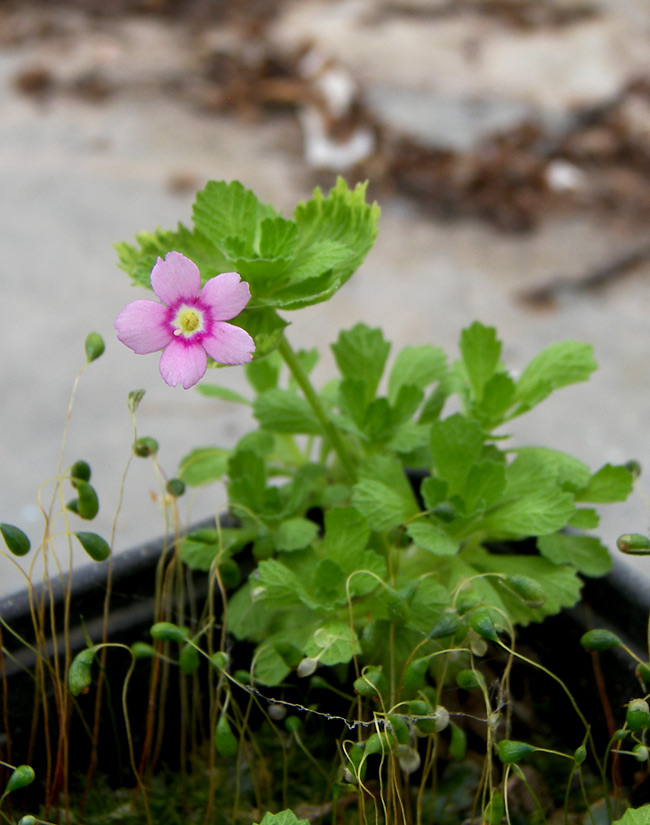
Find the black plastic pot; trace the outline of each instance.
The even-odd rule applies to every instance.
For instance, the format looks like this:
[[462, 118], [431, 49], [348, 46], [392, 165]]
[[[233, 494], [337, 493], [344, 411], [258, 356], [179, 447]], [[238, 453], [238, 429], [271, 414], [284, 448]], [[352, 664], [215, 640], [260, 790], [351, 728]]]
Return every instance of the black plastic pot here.
[[[606, 703], [622, 724], [621, 710], [630, 699], [644, 694], [634, 673], [635, 663], [618, 648], [593, 656], [581, 648], [580, 638], [585, 631], [599, 626], [612, 630], [645, 661], [650, 592], [630, 570], [619, 562], [606, 578], [586, 580], [580, 605], [520, 631], [517, 647], [559, 675], [576, 698], [584, 715], [591, 721], [600, 744], [608, 739]], [[11, 740], [11, 759], [14, 765], [26, 761], [34, 702], [33, 682], [25, 670], [33, 666], [34, 657], [18, 638], [33, 641], [31, 606], [39, 595], [38, 590], [31, 600], [25, 591], [0, 600], [4, 677], [9, 699], [6, 716]], [[162, 553], [169, 548], [169, 541], [158, 540], [120, 554], [113, 560], [111, 606], [107, 640], [129, 644], [139, 640], [150, 642], [149, 628], [154, 621], [155, 571]], [[85, 566], [74, 573], [71, 587], [69, 643], [73, 654], [87, 647], [87, 639], [100, 642], [108, 563]], [[580, 741], [583, 731], [562, 690], [550, 679], [539, 676], [547, 712], [541, 723], [574, 744]], [[97, 768], [119, 780], [129, 774], [123, 726], [107, 718]], [[143, 738], [136, 719], [142, 720], [147, 703], [148, 680], [133, 680], [128, 706], [135, 709], [134, 740], [137, 750]], [[109, 696], [119, 697], [130, 656], [115, 652], [107, 669]], [[88, 732], [78, 723], [71, 728], [71, 769], [86, 767]], [[62, 626], [65, 593], [59, 581], [52, 586], [52, 602], [58, 626]], [[193, 574], [193, 588], [199, 597], [207, 591], [207, 574]], [[38, 773], [40, 768], [38, 748], [28, 756]], [[92, 696], [80, 696], [78, 701], [91, 708]], [[213, 522], [202, 522], [193, 529], [215, 526]], [[56, 642], [59, 651], [64, 650], [61, 637]], [[0, 760], [7, 757], [0, 743]], [[174, 699], [167, 703], [173, 714]]]

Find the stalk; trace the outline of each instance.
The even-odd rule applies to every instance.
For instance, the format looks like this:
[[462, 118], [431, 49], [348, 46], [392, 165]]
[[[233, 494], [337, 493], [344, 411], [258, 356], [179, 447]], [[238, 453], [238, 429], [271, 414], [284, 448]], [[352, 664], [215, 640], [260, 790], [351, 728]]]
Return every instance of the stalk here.
[[355, 478], [355, 465], [341, 437], [339, 432], [330, 419], [297, 356], [286, 337], [282, 335], [278, 349], [289, 369], [315, 414], [327, 439], [336, 453], [346, 473], [351, 480]]

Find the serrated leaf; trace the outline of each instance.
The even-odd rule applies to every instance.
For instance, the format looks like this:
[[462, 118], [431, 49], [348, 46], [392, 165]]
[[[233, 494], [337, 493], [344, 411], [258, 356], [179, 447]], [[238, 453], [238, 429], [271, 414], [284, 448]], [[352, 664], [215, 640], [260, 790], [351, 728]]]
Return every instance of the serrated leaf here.
[[261, 562], [258, 567], [258, 584], [263, 591], [259, 598], [266, 604], [276, 607], [291, 607], [301, 603], [313, 609], [319, 609], [320, 603], [311, 596], [294, 571], [275, 559], [269, 559]]
[[616, 820], [612, 825], [650, 825], [650, 804], [647, 804], [635, 809], [628, 809], [621, 818]]
[[[299, 204], [294, 212], [294, 219], [299, 231], [295, 257], [292, 263], [292, 275], [296, 290], [292, 302], [284, 305], [288, 309], [328, 299], [353, 273], [360, 265], [374, 242], [380, 210], [377, 204], [369, 205], [365, 199], [367, 184], [359, 184], [351, 191], [344, 179], [340, 177], [326, 198], [318, 187], [311, 200]], [[301, 285], [303, 289], [302, 299], [299, 294]], [[317, 282], [310, 285], [311, 278]]]
[[269, 259], [280, 258], [291, 259], [295, 251], [298, 234], [298, 226], [291, 220], [277, 217], [263, 219], [260, 226], [259, 253], [260, 257]]
[[500, 536], [514, 537], [541, 536], [556, 532], [566, 526], [575, 509], [572, 494], [553, 487], [541, 489], [504, 502], [485, 514], [480, 523], [481, 530]]
[[259, 395], [253, 405], [253, 412], [261, 427], [269, 431], [280, 433], [318, 435], [322, 433], [320, 424], [307, 400], [291, 391], [276, 388], [267, 391]]
[[350, 330], [341, 332], [336, 343], [332, 344], [332, 350], [339, 369], [343, 377], [362, 382], [365, 389], [365, 404], [369, 403], [375, 397], [378, 387], [390, 349], [390, 343], [385, 340], [381, 328], [372, 329], [363, 324], [357, 324]]
[[571, 564], [580, 572], [589, 576], [603, 576], [611, 570], [612, 560], [608, 549], [595, 537], [581, 535], [559, 534], [542, 536], [537, 539], [537, 546], [542, 556], [557, 564]]
[[430, 445], [433, 458], [435, 474], [447, 482], [450, 495], [461, 492], [470, 470], [478, 460], [484, 445], [484, 436], [480, 425], [457, 413], [442, 420], [434, 421], [431, 427]]
[[275, 209], [269, 205], [262, 204], [251, 190], [247, 189], [238, 181], [227, 183], [223, 181], [209, 181], [203, 189], [197, 193], [192, 212], [194, 224], [203, 235], [216, 245], [227, 238], [237, 238], [253, 250], [258, 239], [259, 226], [264, 219], [278, 217]]
[[294, 813], [290, 810], [286, 810], [276, 814], [270, 813], [266, 813], [261, 823], [255, 823], [255, 825], [309, 825], [309, 821], [306, 819], [298, 819]]
[[533, 492], [543, 486], [557, 486], [573, 492], [583, 488], [588, 482], [590, 475], [589, 467], [585, 464], [569, 454], [561, 451], [543, 447], [524, 447], [516, 450], [516, 457], [507, 469], [508, 493], [514, 495], [523, 493]]
[[448, 556], [453, 555], [459, 550], [459, 543], [451, 537], [440, 527], [427, 520], [417, 520], [409, 523], [406, 528], [406, 532], [415, 544], [422, 549], [427, 551], [437, 556]]
[[576, 501], [595, 503], [611, 503], [625, 500], [633, 490], [633, 475], [623, 466], [614, 466], [610, 464], [606, 464], [593, 475], [584, 489], [580, 490], [576, 497]]
[[181, 461], [177, 475], [189, 486], [200, 486], [221, 480], [226, 473], [230, 455], [230, 451], [215, 447], [194, 449], [186, 456]]
[[317, 536], [319, 531], [318, 525], [309, 519], [297, 517], [282, 521], [274, 535], [274, 544], [276, 549], [280, 551], [290, 552], [304, 549], [312, 543]]
[[460, 350], [465, 370], [475, 399], [481, 401], [485, 384], [493, 375], [498, 365], [501, 352], [501, 344], [493, 327], [486, 327], [477, 321], [462, 331], [460, 341]]
[[371, 529], [379, 531], [398, 526], [407, 521], [420, 511], [410, 485], [399, 462], [389, 457], [378, 455], [362, 463], [358, 470], [359, 480], [353, 489], [352, 502], [356, 508], [367, 520]]
[[218, 274], [232, 269], [229, 261], [205, 236], [191, 230], [179, 223], [175, 232], [158, 229], [154, 232], [141, 232], [136, 235], [137, 246], [126, 243], [114, 244], [118, 255], [118, 264], [131, 278], [134, 284], [151, 289], [150, 277], [152, 269], [158, 257], [164, 257], [169, 251], [177, 251], [189, 258], [200, 268], [202, 284]]
[[580, 342], [570, 340], [553, 344], [541, 352], [527, 365], [516, 384], [516, 395], [517, 407], [509, 417], [511, 418], [526, 412], [549, 395], [556, 389], [586, 380], [597, 367], [591, 346]]
[[446, 356], [443, 349], [429, 345], [407, 346], [399, 352], [391, 369], [388, 382], [388, 399], [393, 405], [398, 395], [400, 388], [405, 385], [412, 385], [423, 390], [443, 375], [446, 369]]

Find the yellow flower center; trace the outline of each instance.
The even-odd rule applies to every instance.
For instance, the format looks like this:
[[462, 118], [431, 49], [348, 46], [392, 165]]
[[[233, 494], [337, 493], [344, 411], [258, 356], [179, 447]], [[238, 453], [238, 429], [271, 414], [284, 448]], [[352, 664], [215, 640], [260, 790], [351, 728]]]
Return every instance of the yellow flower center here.
[[183, 308], [178, 314], [175, 319], [176, 329], [173, 331], [175, 336], [183, 335], [188, 338], [194, 332], [201, 329], [202, 323], [202, 319], [195, 310], [187, 308]]

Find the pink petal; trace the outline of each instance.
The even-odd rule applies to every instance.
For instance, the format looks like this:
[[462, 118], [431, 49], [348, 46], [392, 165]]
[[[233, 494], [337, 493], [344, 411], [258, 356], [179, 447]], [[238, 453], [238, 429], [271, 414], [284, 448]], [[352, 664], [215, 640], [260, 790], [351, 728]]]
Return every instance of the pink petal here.
[[180, 301], [194, 300], [199, 293], [201, 280], [199, 270], [195, 263], [179, 252], [168, 252], [164, 260], [159, 257], [151, 272], [151, 285], [157, 296], [168, 306], [172, 306]]
[[167, 345], [174, 336], [167, 323], [168, 309], [164, 306], [156, 302], [147, 300], [138, 300], [126, 306], [120, 313], [114, 323], [118, 339], [138, 354], [147, 354], [161, 349]]
[[223, 322], [216, 322], [214, 326], [214, 334], [203, 339], [203, 346], [210, 357], [220, 364], [229, 365], [240, 365], [251, 361], [255, 346], [253, 339], [246, 331], [234, 325]]
[[160, 373], [166, 383], [175, 387], [179, 382], [186, 390], [197, 383], [205, 373], [207, 365], [207, 359], [205, 351], [200, 343], [188, 344], [174, 338], [163, 351], [159, 365]]
[[229, 320], [239, 314], [245, 307], [250, 299], [250, 289], [247, 282], [242, 282], [239, 274], [234, 272], [220, 274], [207, 281], [201, 290], [200, 301], [211, 308], [213, 319], [217, 321]]

